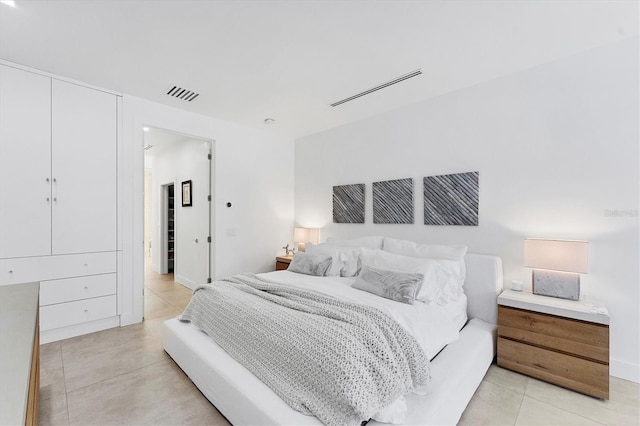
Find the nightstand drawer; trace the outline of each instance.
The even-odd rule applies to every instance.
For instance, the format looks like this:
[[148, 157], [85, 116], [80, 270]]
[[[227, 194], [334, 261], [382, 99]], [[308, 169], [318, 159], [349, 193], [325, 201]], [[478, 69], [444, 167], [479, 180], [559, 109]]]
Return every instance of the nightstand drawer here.
[[598, 324], [508, 307], [499, 306], [498, 336], [540, 347], [546, 348], [606, 364], [609, 364], [609, 328], [605, 325]]
[[276, 259], [276, 271], [283, 270], [287, 270], [293, 257], [293, 255], [290, 255], [286, 256], [277, 256]]
[[604, 399], [609, 399], [609, 364], [603, 364], [519, 342], [499, 337], [498, 342], [498, 365], [554, 384], [572, 389], [582, 393]]

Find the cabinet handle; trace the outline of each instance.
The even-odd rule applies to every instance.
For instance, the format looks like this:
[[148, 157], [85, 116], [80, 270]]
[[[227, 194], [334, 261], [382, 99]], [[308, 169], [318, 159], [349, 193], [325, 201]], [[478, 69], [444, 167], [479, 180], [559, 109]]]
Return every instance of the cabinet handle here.
[[83, 311], [86, 313], [88, 313], [88, 310], [86, 309]]
[[57, 203], [57, 179], [55, 178], [53, 178], [53, 201], [56, 205]]

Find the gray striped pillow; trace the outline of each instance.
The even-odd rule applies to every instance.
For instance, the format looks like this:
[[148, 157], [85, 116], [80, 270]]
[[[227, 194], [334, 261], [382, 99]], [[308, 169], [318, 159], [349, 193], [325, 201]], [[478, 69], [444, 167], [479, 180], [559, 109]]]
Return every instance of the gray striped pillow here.
[[422, 285], [424, 278], [424, 274], [418, 273], [407, 273], [395, 271], [379, 269], [364, 265], [361, 274], [357, 277], [352, 287], [395, 301], [408, 304], [413, 305], [416, 297]]

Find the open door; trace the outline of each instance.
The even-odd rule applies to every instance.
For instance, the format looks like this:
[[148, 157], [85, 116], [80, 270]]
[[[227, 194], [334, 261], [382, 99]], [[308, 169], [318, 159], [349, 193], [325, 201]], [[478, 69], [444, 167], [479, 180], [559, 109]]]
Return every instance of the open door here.
[[145, 168], [150, 171], [151, 181], [150, 219], [151, 223], [151, 270], [161, 274], [173, 273], [174, 281], [192, 289], [211, 280], [211, 219], [212, 215], [211, 194], [212, 160], [213, 142], [155, 128], [150, 128], [145, 134]]

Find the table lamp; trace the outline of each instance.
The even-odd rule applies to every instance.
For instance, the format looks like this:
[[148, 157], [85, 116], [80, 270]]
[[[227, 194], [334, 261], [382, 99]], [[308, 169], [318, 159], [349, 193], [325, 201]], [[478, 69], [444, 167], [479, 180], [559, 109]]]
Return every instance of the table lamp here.
[[319, 237], [319, 228], [307, 228], [295, 227], [294, 230], [294, 235], [293, 239], [294, 243], [298, 243], [298, 251], [305, 251], [306, 243], [310, 243], [317, 244]]
[[588, 273], [588, 242], [582, 241], [551, 240], [531, 238], [526, 238], [524, 245], [524, 265], [533, 269], [532, 274], [532, 289], [535, 294], [573, 300], [580, 300], [580, 273]]

